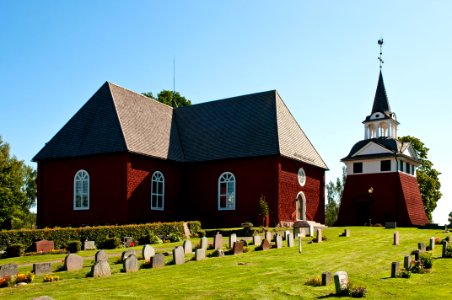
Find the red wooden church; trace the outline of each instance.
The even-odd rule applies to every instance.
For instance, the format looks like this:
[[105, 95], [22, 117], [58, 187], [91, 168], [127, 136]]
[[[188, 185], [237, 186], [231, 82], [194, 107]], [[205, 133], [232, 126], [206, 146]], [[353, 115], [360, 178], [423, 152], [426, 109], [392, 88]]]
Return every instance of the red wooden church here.
[[200, 220], [204, 226], [238, 226], [246, 220], [259, 225], [258, 205], [262, 194], [270, 205], [270, 224], [300, 220], [324, 222], [324, 177], [327, 167], [276, 91], [270, 91], [209, 102], [186, 107], [173, 108], [141, 95], [107, 82], [88, 101], [44, 147], [34, 158], [38, 165], [38, 193], [37, 222], [40, 227], [136, 223], [178, 220]]

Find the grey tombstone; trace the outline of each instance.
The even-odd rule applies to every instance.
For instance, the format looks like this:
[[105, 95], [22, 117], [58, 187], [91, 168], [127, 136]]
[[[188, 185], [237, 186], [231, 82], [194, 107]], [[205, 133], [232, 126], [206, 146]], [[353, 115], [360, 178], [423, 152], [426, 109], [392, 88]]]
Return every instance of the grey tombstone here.
[[336, 291], [337, 294], [340, 294], [343, 290], [347, 288], [349, 282], [348, 280], [348, 276], [347, 272], [343, 271], [339, 271], [334, 274], [334, 279]]
[[111, 269], [109, 264], [108, 261], [104, 260], [99, 260], [101, 261], [98, 261], [92, 266], [91, 273], [93, 277], [106, 277], [111, 276]]
[[264, 239], [261, 244], [261, 248], [263, 251], [268, 250], [272, 247], [271, 246], [270, 242], [266, 239]]
[[94, 241], [86, 241], [88, 240], [84, 241], [84, 245], [83, 249], [86, 250], [95, 250], [97, 249]]
[[316, 232], [316, 242], [318, 243], [322, 242], [322, 231], [321, 229], [317, 229]]
[[206, 237], [202, 237], [201, 240], [201, 249], [202, 249], [206, 250], [208, 247], [208, 238]]
[[129, 247], [133, 242], [133, 238], [131, 237], [123, 237], [123, 244], [125, 247]]
[[32, 298], [32, 300], [53, 300], [55, 299], [48, 296], [40, 296], [38, 297]]
[[123, 251], [121, 257], [121, 261], [123, 262], [127, 257], [131, 255], [135, 255], [136, 257], [136, 251], [131, 249], [129, 250]]
[[435, 237], [431, 237], [429, 241], [429, 247], [431, 251], [433, 251], [435, 246]]
[[64, 269], [68, 271], [77, 271], [82, 269], [83, 267], [83, 263], [84, 261], [82, 257], [76, 254], [68, 254], [65, 258], [64, 265]]
[[146, 261], [150, 261], [151, 257], [155, 255], [155, 249], [150, 245], [147, 244], [143, 246], [142, 251], [142, 258]]
[[98, 251], [95, 255], [95, 262], [106, 261], [108, 262], [108, 257], [107, 253], [103, 250]]
[[206, 258], [206, 250], [201, 248], [202, 249], [196, 249], [195, 252], [195, 260], [198, 261], [202, 260]]
[[310, 224], [309, 225], [309, 236], [311, 237], [315, 236], [314, 235], [315, 230], [314, 225]]
[[283, 235], [284, 240], [287, 240], [288, 234], [292, 233], [288, 230], [285, 230], [284, 233], [284, 237]]
[[173, 263], [176, 265], [184, 264], [185, 262], [185, 255], [183, 247], [179, 246], [177, 246], [172, 250], [173, 254]]
[[330, 284], [332, 281], [332, 276], [331, 272], [323, 272], [322, 275], [322, 286], [326, 286]]
[[425, 243], [423, 243], [419, 242], [418, 245], [418, 250], [425, 251], [426, 251], [426, 247]]
[[192, 248], [192, 244], [191, 240], [185, 240], [183, 243], [183, 247], [185, 255], [186, 254], [191, 254], [193, 252]]
[[253, 243], [255, 246], [259, 246], [260, 245], [262, 241], [261, 240], [261, 236], [259, 235], [254, 235], [253, 238]]
[[299, 246], [299, 253], [302, 253], [302, 237], [301, 233], [298, 234]]
[[232, 249], [234, 244], [237, 240], [237, 237], [235, 233], [232, 233], [229, 238], [229, 249]]
[[33, 273], [36, 275], [45, 275], [51, 273], [52, 271], [50, 262], [45, 262], [47, 263], [34, 263], [33, 266]]
[[350, 237], [350, 229], [345, 229], [344, 232], [344, 236], [346, 237]]
[[124, 272], [128, 273], [137, 272], [139, 268], [138, 259], [136, 255], [135, 254], [131, 254], [124, 259], [123, 264], [123, 268]]
[[396, 278], [399, 271], [400, 265], [400, 263], [398, 262], [392, 262], [391, 265], [391, 278]]
[[5, 276], [14, 276], [18, 274], [18, 264], [14, 263], [8, 263], [10, 264], [5, 264], [0, 266], [0, 278], [2, 278]]
[[265, 236], [264, 237], [267, 241], [271, 242], [272, 240], [272, 235], [270, 231], [266, 230], [265, 232]]
[[291, 234], [290, 232], [286, 234], [287, 246], [288, 247], [293, 247], [294, 245], [294, 238], [292, 234], [292, 232]]
[[404, 266], [405, 270], [410, 270], [411, 266], [411, 257], [410, 255], [406, 255], [405, 257], [404, 255]]
[[221, 234], [219, 233], [217, 233], [214, 238], [214, 249], [216, 250], [220, 250], [222, 248], [223, 244], [223, 238]]
[[242, 254], [243, 252], [244, 244], [240, 241], [238, 242], [234, 242], [232, 250], [233, 255], [235, 255]]
[[165, 264], [164, 255], [160, 253], [156, 253], [151, 259], [151, 267], [154, 268], [161, 268], [165, 266]]
[[278, 234], [276, 234], [275, 237], [275, 244], [277, 249], [283, 248], [282, 247], [282, 237]]
[[420, 255], [421, 251], [419, 250], [414, 250], [413, 253], [414, 253], [415, 261], [418, 261], [420, 259]]
[[442, 243], [442, 258], [446, 258], [446, 255], [448, 246], [448, 242], [445, 240], [443, 240]]
[[393, 245], [399, 245], [399, 232], [397, 231], [395, 231], [393, 237]]

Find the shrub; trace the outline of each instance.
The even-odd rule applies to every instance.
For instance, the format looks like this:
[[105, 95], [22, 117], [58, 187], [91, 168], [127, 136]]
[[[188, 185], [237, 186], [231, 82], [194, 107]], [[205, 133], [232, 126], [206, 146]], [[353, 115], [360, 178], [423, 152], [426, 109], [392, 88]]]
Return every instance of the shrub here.
[[24, 253], [24, 246], [21, 244], [12, 244], [6, 248], [6, 256], [9, 257], [19, 257], [23, 255]]
[[354, 298], [360, 298], [365, 297], [367, 293], [367, 289], [363, 286], [355, 285], [350, 282], [349, 282], [346, 288], [341, 291], [340, 296], [350, 296]]
[[27, 283], [31, 283], [33, 280], [35, 275], [32, 273], [30, 272], [26, 274], [18, 274], [15, 281], [17, 285], [17, 283], [19, 283], [23, 282]]
[[410, 270], [412, 273], [423, 274], [426, 272], [426, 271], [422, 264], [421, 265], [421, 261], [412, 261]]
[[442, 243], [442, 239], [439, 237], [435, 237], [435, 244], [437, 245], [441, 245]]
[[70, 253], [76, 253], [80, 251], [81, 251], [81, 247], [82, 243], [79, 241], [69, 241], [66, 248]]
[[0, 279], [0, 288], [12, 286], [13, 282], [11, 276], [5, 276], [1, 278]]
[[431, 269], [433, 264], [432, 255], [429, 253], [423, 253], [419, 256], [422, 266], [426, 269]]
[[181, 234], [175, 233], [171, 233], [167, 235], [167, 239], [171, 242], [179, 242], [183, 240], [183, 236]]
[[306, 282], [305, 281], [305, 285], [312, 286], [321, 286], [322, 284], [322, 280], [320, 276], [316, 276], [310, 279]]
[[252, 236], [253, 234], [253, 224], [250, 222], [245, 222], [241, 224], [242, 228], [242, 235], [245, 236]]
[[446, 249], [444, 257], [447, 258], [452, 258], [452, 245], [449, 245]]
[[401, 271], [397, 274], [397, 277], [402, 278], [410, 278], [411, 276], [411, 272], [409, 270], [405, 270], [405, 269]]
[[55, 275], [52, 275], [48, 274], [44, 276], [43, 281], [46, 282], [50, 282], [59, 281], [59, 276]]
[[119, 238], [115, 237], [107, 237], [102, 244], [102, 248], [107, 249], [113, 249], [118, 248], [121, 243], [121, 241]]

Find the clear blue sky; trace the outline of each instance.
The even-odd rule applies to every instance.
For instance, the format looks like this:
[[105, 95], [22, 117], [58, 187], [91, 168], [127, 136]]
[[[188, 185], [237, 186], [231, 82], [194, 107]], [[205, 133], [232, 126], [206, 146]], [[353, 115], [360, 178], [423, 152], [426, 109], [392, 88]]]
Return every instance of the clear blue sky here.
[[383, 74], [391, 107], [400, 120], [399, 135], [412, 135], [421, 139], [430, 149], [429, 157], [441, 174], [443, 196], [434, 214], [434, 221], [444, 224], [452, 207], [452, 160], [451, 155], [452, 103], [452, 26], [451, 21], [452, 1], [195, 1], [74, 1], [38, 1], [0, 0], [0, 133], [17, 157], [31, 164], [31, 159], [97, 90], [107, 80], [137, 92], [151, 91], [155, 94], [164, 89], [173, 89], [173, 57], [176, 62], [176, 90], [196, 103], [273, 89], [277, 89], [291, 111], [329, 167], [326, 181], [333, 180], [341, 174], [341, 158], [347, 155], [353, 144], [364, 138], [363, 120], [370, 113], [378, 77], [378, 39], [384, 37]]

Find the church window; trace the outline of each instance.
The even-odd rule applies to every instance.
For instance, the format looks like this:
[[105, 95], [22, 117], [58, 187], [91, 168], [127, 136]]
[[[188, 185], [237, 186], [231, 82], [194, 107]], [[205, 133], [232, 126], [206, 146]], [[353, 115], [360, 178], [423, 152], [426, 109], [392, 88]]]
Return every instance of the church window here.
[[411, 165], [407, 163], [406, 166], [406, 173], [411, 174], [411, 168], [412, 166]]
[[299, 182], [300, 186], [304, 186], [306, 182], [306, 176], [305, 172], [303, 168], [300, 168], [298, 171], [298, 184]]
[[236, 187], [235, 183], [236, 183], [235, 177], [231, 172], [226, 172], [221, 174], [218, 180], [218, 210], [235, 210], [236, 198]]
[[152, 176], [151, 197], [151, 209], [154, 210], [164, 210], [164, 184], [165, 182], [163, 174], [159, 171], [155, 171]]
[[391, 161], [389, 160], [382, 160], [381, 163], [381, 171], [390, 171], [391, 169]]
[[74, 210], [88, 210], [90, 205], [90, 180], [88, 172], [84, 170], [79, 170], [74, 177], [74, 202], [73, 206]]
[[353, 164], [353, 173], [362, 173], [363, 171], [363, 163], [361, 162], [356, 162], [354, 163]]

